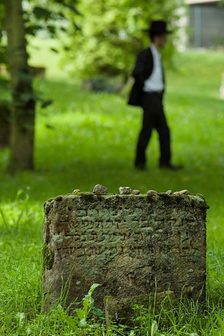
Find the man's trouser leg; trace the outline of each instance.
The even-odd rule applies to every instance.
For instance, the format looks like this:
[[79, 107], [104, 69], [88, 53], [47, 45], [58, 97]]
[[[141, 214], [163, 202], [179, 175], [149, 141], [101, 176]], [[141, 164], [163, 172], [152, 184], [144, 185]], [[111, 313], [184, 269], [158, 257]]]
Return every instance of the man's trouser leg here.
[[145, 93], [143, 97], [143, 114], [142, 127], [138, 138], [136, 150], [135, 166], [140, 168], [144, 168], [146, 164], [146, 151], [151, 135], [153, 127], [154, 129], [155, 124], [155, 120], [153, 109], [154, 109], [152, 95], [150, 94]]
[[160, 151], [160, 159], [159, 164], [163, 166], [164, 165], [169, 165], [171, 162], [171, 157], [170, 138], [170, 131], [167, 122], [165, 114], [163, 109], [162, 100], [161, 102], [161, 107], [160, 112], [157, 116], [156, 126], [156, 130], [157, 130], [159, 135]]

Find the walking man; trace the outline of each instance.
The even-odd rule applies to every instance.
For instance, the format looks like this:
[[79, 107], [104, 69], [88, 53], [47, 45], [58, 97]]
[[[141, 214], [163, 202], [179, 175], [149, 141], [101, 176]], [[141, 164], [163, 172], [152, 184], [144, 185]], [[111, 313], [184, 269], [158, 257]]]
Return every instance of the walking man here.
[[167, 29], [167, 23], [162, 20], [152, 21], [148, 31], [151, 41], [151, 45], [149, 48], [142, 50], [139, 54], [132, 74], [135, 80], [130, 95], [128, 103], [130, 105], [143, 107], [143, 117], [142, 128], [139, 135], [137, 143], [135, 162], [135, 168], [142, 170], [146, 169], [146, 151], [151, 135], [153, 128], [157, 131], [159, 136], [160, 150], [160, 154], [159, 167], [162, 168], [172, 170], [177, 170], [181, 168], [181, 166], [174, 165], [171, 161], [170, 133], [163, 107], [163, 98], [165, 90], [165, 79], [161, 56], [159, 50], [165, 46], [167, 39], [167, 34], [171, 33]]

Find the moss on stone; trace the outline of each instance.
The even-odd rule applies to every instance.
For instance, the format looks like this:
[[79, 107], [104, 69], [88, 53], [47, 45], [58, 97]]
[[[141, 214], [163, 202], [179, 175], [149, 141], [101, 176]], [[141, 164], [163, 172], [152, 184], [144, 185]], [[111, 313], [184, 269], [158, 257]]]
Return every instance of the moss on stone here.
[[52, 269], [54, 262], [54, 253], [49, 249], [47, 244], [44, 244], [43, 247], [43, 267], [49, 270]]

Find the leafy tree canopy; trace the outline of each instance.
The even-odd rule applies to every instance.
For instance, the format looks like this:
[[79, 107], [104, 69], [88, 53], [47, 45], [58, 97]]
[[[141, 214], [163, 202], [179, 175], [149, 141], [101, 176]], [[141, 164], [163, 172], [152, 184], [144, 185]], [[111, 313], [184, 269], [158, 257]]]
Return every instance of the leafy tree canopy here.
[[[79, 15], [76, 4], [76, 1], [72, 0], [23, 0], [23, 8], [24, 14], [25, 30], [26, 36], [35, 36], [39, 31], [44, 31], [50, 35], [50, 37], [55, 37], [59, 32], [63, 31], [67, 31], [68, 21], [71, 27], [75, 25], [76, 16]], [[6, 48], [5, 29], [5, 13], [4, 0], [0, 0], [0, 63], [6, 62]]]
[[[100, 74], [109, 76], [120, 75], [127, 76], [133, 63], [133, 59], [135, 55], [142, 47], [148, 43], [148, 35], [142, 31], [148, 26], [151, 19], [165, 19], [169, 22], [169, 26], [175, 31], [175, 25], [178, 18], [177, 9], [183, 5], [183, 0], [119, 0], [97, 0], [81, 0], [78, 7], [82, 15], [77, 18], [78, 26], [82, 28], [77, 31], [77, 25], [69, 28], [69, 37], [66, 48], [66, 61], [71, 64], [75, 74], [83, 78], [89, 78]], [[168, 47], [168, 54], [172, 53], [172, 37], [171, 43]]]

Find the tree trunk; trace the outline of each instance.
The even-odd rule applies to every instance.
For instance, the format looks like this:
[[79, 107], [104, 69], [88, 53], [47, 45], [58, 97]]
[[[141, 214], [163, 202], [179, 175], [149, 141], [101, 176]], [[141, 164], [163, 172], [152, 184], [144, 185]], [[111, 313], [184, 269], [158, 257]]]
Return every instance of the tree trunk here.
[[9, 103], [4, 101], [0, 101], [0, 148], [9, 146], [10, 140], [10, 128], [11, 130], [10, 118], [11, 112], [10, 105]]
[[23, 170], [32, 170], [34, 167], [34, 137], [35, 115], [35, 101], [32, 83], [32, 77], [29, 71], [28, 62], [28, 56], [26, 48], [27, 42], [26, 44], [22, 5], [22, 0], [5, 0], [6, 27], [8, 40], [8, 62], [11, 79], [12, 97], [12, 122], [11, 145], [11, 150], [8, 168], [11, 173]]

